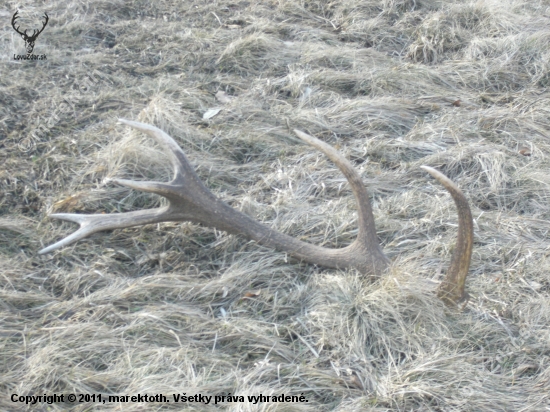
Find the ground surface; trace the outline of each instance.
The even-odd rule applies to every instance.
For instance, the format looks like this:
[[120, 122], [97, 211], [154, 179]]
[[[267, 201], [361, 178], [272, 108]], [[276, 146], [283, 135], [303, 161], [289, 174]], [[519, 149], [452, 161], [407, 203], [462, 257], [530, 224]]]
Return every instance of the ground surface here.
[[[550, 411], [550, 35], [550, 2], [381, 0], [303, 1], [93, 1], [41, 2], [25, 8], [13, 2], [0, 2], [1, 77], [0, 82], [0, 410], [26, 410], [9, 396], [71, 393], [112, 395], [167, 394], [172, 403], [39, 403], [28, 410], [361, 411]], [[330, 270], [306, 264], [237, 236], [184, 222], [104, 232], [43, 257], [37, 251], [71, 233], [76, 225], [47, 218], [51, 212], [115, 213], [158, 206], [162, 199], [103, 182], [108, 177], [169, 180], [171, 170], [165, 156], [152, 140], [115, 122], [120, 117], [158, 125], [177, 140], [208, 187], [234, 207], [283, 232], [331, 248], [351, 243], [357, 228], [354, 199], [342, 174], [321, 154], [298, 141], [290, 130], [299, 128], [335, 146], [353, 162], [371, 193], [380, 242], [394, 263], [388, 275], [372, 284], [354, 271]], [[456, 235], [456, 213], [449, 194], [418, 166], [425, 164], [441, 170], [458, 184], [471, 202], [476, 235], [468, 288], [471, 298], [463, 310], [447, 309], [432, 293], [447, 268]], [[173, 403], [172, 394], [209, 395], [303, 395], [307, 403]], [[13, 54], [24, 54], [24, 42], [8, 23], [19, 6], [22, 27], [36, 27], [45, 10], [51, 19], [36, 41], [34, 53], [48, 55], [45, 61], [14, 60]]]

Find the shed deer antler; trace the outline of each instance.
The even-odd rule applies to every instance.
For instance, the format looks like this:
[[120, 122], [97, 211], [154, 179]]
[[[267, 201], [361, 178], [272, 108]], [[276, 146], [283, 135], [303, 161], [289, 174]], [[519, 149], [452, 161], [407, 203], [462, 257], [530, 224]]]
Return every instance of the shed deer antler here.
[[[223, 230], [230, 233], [243, 235], [264, 245], [290, 254], [307, 262], [330, 268], [355, 268], [365, 274], [379, 276], [391, 263], [382, 251], [377, 238], [373, 214], [367, 191], [358, 174], [349, 161], [329, 145], [314, 137], [294, 129], [297, 136], [329, 157], [343, 173], [349, 182], [357, 201], [359, 230], [357, 238], [349, 246], [339, 249], [329, 249], [304, 242], [270, 228], [231, 207], [211, 193], [200, 180], [177, 143], [165, 132], [151, 125], [120, 119], [125, 124], [144, 132], [156, 140], [169, 154], [174, 170], [174, 178], [169, 183], [112, 179], [115, 183], [141, 191], [154, 193], [168, 199], [168, 205], [161, 208], [107, 215], [101, 214], [87, 215], [62, 213], [50, 215], [54, 218], [78, 223], [80, 227], [75, 233], [38, 252], [44, 254], [68, 245], [99, 231], [170, 221], [188, 221]], [[458, 209], [458, 239], [449, 270], [437, 293], [444, 301], [458, 303], [466, 297], [465, 282], [469, 267], [473, 242], [473, 224], [468, 202], [460, 190], [452, 181], [436, 170], [427, 166], [421, 166], [450, 192]]]

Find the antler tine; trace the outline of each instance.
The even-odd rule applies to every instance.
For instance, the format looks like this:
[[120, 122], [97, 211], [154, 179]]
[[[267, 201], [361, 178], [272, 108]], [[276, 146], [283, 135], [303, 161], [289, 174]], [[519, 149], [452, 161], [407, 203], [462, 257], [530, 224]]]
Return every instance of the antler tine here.
[[468, 298], [468, 294], [465, 291], [465, 284], [470, 265], [474, 239], [473, 230], [473, 221], [470, 208], [467, 199], [454, 182], [438, 171], [428, 166], [420, 166], [426, 171], [439, 181], [452, 196], [457, 208], [458, 218], [458, 233], [456, 245], [451, 259], [451, 263], [445, 278], [438, 288], [438, 296], [448, 303], [458, 303]]
[[105, 180], [106, 183], [111, 182], [140, 191], [145, 192], [153, 193], [169, 198], [173, 186], [162, 182], [150, 181], [135, 181], [123, 179], [110, 178]]
[[194, 172], [187, 159], [183, 151], [174, 139], [162, 130], [150, 125], [124, 119], [117, 119], [120, 123], [125, 124], [142, 132], [150, 136], [162, 147], [169, 153], [174, 170], [175, 175], [174, 178], [179, 174], [185, 174], [185, 171], [190, 171]]
[[49, 215], [50, 217], [62, 220], [78, 223], [80, 227], [77, 231], [57, 242], [39, 251], [38, 254], [45, 254], [69, 245], [90, 235], [97, 232], [124, 227], [128, 227], [153, 223], [159, 223], [164, 221], [168, 218], [167, 211], [168, 207], [160, 208], [116, 214], [97, 214], [89, 215], [62, 213]]
[[100, 216], [98, 215], [82, 215], [74, 214], [60, 213], [58, 214], [51, 214], [50, 217], [62, 220], [78, 223], [80, 227], [77, 231], [57, 242], [49, 246], [38, 251], [38, 254], [46, 254], [71, 244], [90, 235], [99, 230], [93, 230], [94, 216]]
[[119, 118], [119, 122], [141, 131], [154, 139], [164, 150], [169, 156], [173, 167], [174, 173], [172, 181], [168, 183], [143, 181], [133, 181], [122, 179], [109, 179], [113, 182], [137, 190], [154, 193], [165, 197], [170, 200], [174, 200], [174, 188], [177, 186], [182, 186], [175, 197], [180, 197], [183, 186], [186, 186], [188, 191], [195, 190], [209, 191], [199, 179], [184, 153], [175, 140], [165, 132], [151, 125]]
[[371, 204], [367, 191], [359, 175], [353, 166], [346, 158], [330, 145], [320, 140], [315, 137], [295, 129], [293, 130], [300, 139], [324, 153], [340, 170], [349, 182], [357, 202], [358, 214], [358, 239], [366, 245], [371, 250], [379, 247]]

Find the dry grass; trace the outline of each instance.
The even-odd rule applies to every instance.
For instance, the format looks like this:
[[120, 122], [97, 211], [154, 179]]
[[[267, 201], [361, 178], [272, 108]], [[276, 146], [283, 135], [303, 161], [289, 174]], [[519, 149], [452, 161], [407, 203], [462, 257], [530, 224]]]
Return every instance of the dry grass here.
[[[59, 410], [396, 411], [550, 411], [550, 93], [550, 2], [405, 0], [156, 2], [94, 0], [59, 2], [21, 10], [23, 24], [47, 11], [51, 21], [36, 43], [35, 54], [47, 53], [47, 61], [13, 61], [25, 46], [8, 23], [17, 6], [13, 2], [0, 4], [1, 29], [0, 127], [0, 410], [25, 410], [25, 405], [10, 402], [11, 393], [167, 394], [304, 395], [308, 403], [140, 404], [99, 403], [35, 405], [28, 410]], [[73, 231], [75, 225], [47, 219], [52, 211], [113, 213], [153, 207], [163, 200], [104, 183], [104, 178], [169, 179], [170, 169], [165, 157], [151, 140], [116, 123], [118, 117], [156, 124], [176, 138], [211, 190], [235, 207], [279, 230], [332, 248], [348, 244], [357, 233], [354, 200], [344, 178], [325, 157], [294, 139], [291, 128], [305, 130], [336, 146], [355, 163], [372, 195], [379, 237], [394, 264], [387, 276], [372, 285], [353, 271], [328, 270], [304, 264], [239, 237], [189, 224], [165, 224], [101, 233], [51, 255], [38, 256], [36, 251]], [[434, 166], [456, 181], [471, 201], [476, 237], [468, 288], [472, 298], [463, 311], [447, 310], [431, 291], [448, 264], [456, 232], [456, 216], [451, 197], [418, 167], [423, 164]], [[216, 106], [223, 110], [205, 120], [203, 114]], [[220, 91], [231, 99], [216, 99]]]

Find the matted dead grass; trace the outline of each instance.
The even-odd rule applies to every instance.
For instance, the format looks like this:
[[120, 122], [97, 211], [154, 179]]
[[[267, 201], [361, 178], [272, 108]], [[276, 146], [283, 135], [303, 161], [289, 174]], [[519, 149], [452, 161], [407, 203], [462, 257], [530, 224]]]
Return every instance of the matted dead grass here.
[[[1, 5], [0, 152], [0, 410], [60, 410], [395, 411], [550, 411], [550, 47], [550, 2], [403, 0], [158, 2], [93, 0], [60, 2], [24, 8], [12, 2]], [[167, 158], [150, 139], [116, 123], [118, 117], [155, 124], [176, 138], [209, 188], [234, 207], [283, 232], [329, 248], [350, 244], [357, 231], [354, 199], [342, 174], [321, 154], [299, 142], [290, 131], [297, 127], [334, 145], [355, 163], [371, 193], [380, 240], [394, 264], [383, 279], [372, 284], [354, 271], [329, 270], [306, 264], [237, 236], [190, 224], [169, 223], [102, 233], [47, 256], [38, 256], [36, 251], [72, 232], [75, 225], [48, 219], [51, 212], [112, 213], [155, 207], [162, 199], [104, 183], [108, 177], [167, 180], [171, 174]], [[448, 266], [456, 233], [456, 214], [452, 199], [419, 165], [437, 167], [457, 183], [471, 201], [476, 236], [468, 286], [471, 300], [462, 311], [445, 308], [432, 291]], [[172, 403], [62, 403], [27, 406], [10, 402], [10, 396], [55, 393], [118, 395], [166, 394]], [[25, 46], [8, 22], [19, 7], [22, 23], [31, 25], [46, 10], [51, 22], [37, 40], [34, 53], [47, 53], [47, 61], [13, 61]], [[303, 395], [308, 403], [175, 404], [171, 395], [213, 395]]]

